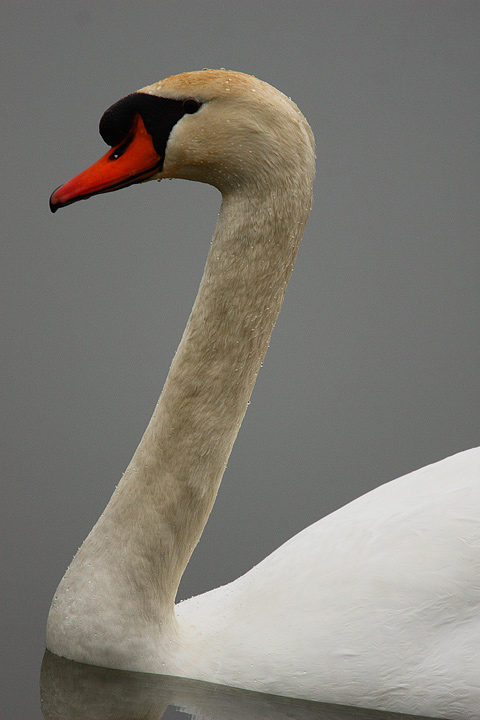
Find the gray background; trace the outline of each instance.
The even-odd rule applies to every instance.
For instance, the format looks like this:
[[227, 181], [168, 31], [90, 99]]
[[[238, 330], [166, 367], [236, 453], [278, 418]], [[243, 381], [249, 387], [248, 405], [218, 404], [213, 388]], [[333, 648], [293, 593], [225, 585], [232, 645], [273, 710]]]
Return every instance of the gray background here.
[[270, 2], [16, 2], [3, 2], [3, 185], [4, 199], [3, 286], [4, 433], [3, 534], [8, 543], [4, 560], [4, 718], [39, 718], [37, 679], [49, 602], [67, 564], [101, 512], [135, 448], [152, 411], [195, 296], [220, 203], [215, 189], [187, 182], [153, 183], [88, 200], [51, 216], [47, 203], [50, 191], [105, 153], [96, 127], [103, 111], [121, 96], [172, 73], [204, 67], [228, 67], [257, 75], [292, 96], [309, 119], [317, 139], [318, 173], [316, 200], [281, 316], [207, 529], [182, 582], [181, 598], [232, 580], [306, 525], [380, 483], [479, 442], [479, 255], [478, 155], [480, 3], [460, 1]]

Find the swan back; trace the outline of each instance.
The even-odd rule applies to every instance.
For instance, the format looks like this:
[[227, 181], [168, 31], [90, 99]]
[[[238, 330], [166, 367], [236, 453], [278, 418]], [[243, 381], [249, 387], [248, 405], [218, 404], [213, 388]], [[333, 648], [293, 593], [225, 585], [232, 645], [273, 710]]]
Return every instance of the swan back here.
[[480, 707], [480, 664], [477, 659], [480, 636], [480, 447], [458, 454], [380, 486], [300, 532], [239, 579], [230, 584], [177, 605], [176, 612], [181, 628], [189, 628], [188, 643], [181, 644], [180, 656], [187, 666], [193, 646], [207, 671], [227, 684], [333, 702], [450, 718], [476, 717], [475, 708]]

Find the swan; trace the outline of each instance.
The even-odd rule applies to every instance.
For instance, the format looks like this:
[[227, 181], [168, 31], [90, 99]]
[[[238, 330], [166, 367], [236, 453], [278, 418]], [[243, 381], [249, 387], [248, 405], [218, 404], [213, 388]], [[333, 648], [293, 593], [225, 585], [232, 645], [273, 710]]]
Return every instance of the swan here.
[[64, 574], [52, 602], [47, 623], [47, 647], [52, 653], [87, 664], [191, 678], [273, 694], [369, 708], [466, 720], [477, 716], [480, 700], [480, 448], [468, 450], [383, 485], [305, 529], [236, 581], [175, 605], [178, 582], [205, 526], [279, 312], [311, 206], [315, 159], [313, 133], [297, 106], [281, 92], [252, 76], [223, 70], [205, 70], [175, 75], [127, 96], [108, 109], [100, 121], [100, 133], [111, 149], [99, 161], [56, 190], [49, 199], [52, 212], [76, 201], [151, 179], [180, 178], [210, 183], [222, 192], [222, 204], [198, 294], [156, 408], [132, 460], [103, 513]]

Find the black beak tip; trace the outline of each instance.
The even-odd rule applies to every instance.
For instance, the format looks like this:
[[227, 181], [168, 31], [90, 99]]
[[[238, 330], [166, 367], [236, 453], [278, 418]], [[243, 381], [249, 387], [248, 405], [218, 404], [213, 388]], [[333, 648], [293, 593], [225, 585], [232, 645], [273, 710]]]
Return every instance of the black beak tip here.
[[61, 206], [61, 204], [53, 199], [55, 194], [59, 188], [60, 186], [54, 190], [50, 197], [49, 202], [49, 206], [52, 213], [55, 213]]

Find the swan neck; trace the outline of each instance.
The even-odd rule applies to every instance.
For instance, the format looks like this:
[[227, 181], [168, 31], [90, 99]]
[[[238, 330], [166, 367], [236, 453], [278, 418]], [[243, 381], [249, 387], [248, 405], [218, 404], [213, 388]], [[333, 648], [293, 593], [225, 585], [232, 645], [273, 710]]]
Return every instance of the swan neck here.
[[[206, 523], [277, 318], [311, 204], [311, 187], [304, 192], [303, 203], [286, 188], [278, 188], [269, 196], [255, 197], [239, 191], [225, 194], [197, 298], [154, 413], [131, 462], [105, 510], [75, 558], [60, 585], [50, 611], [49, 649], [64, 655], [59, 627], [67, 615], [72, 623], [77, 615], [93, 617], [103, 649], [111, 642], [112, 650], [120, 644], [114, 637], [105, 637], [102, 629], [111, 625], [106, 618], [121, 618], [116, 627], [136, 627], [141, 638], [141, 622], [151, 629], [144, 632], [152, 637], [152, 626], [163, 637], [169, 636], [166, 628], [175, 626], [174, 601], [181, 576]], [[123, 658], [109, 660], [114, 667], [125, 667]], [[96, 661], [90, 653], [83, 659], [88, 662]]]
[[251, 393], [281, 307], [305, 223], [292, 223], [291, 213], [288, 222], [280, 207], [284, 204], [278, 196], [256, 203], [237, 192], [224, 197], [202, 280], [194, 306], [153, 416], [129, 469], [129, 473], [137, 485], [154, 488], [162, 498], [163, 508], [159, 513], [159, 521], [167, 523], [172, 534], [169, 563], [161, 569], [162, 575], [170, 571], [169, 585], [172, 604], [182, 574], [207, 520], [236, 437], [247, 408]]

